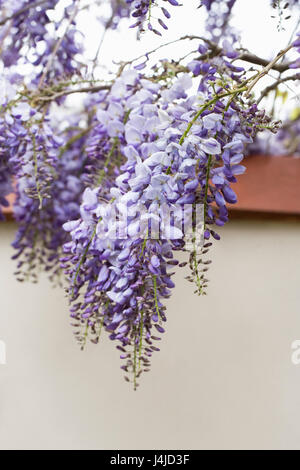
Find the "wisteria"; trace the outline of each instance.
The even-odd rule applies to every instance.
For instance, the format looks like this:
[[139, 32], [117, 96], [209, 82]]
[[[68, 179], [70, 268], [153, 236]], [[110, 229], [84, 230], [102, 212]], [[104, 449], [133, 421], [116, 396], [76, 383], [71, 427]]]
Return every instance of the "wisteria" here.
[[[187, 93], [192, 85], [192, 79], [186, 74], [177, 79], [169, 90], [140, 78], [138, 72], [126, 72], [116, 80], [108, 98], [110, 104], [106, 111], [101, 111], [97, 116], [101, 123], [102, 132], [108, 132], [112, 138], [118, 138], [127, 161], [121, 168], [122, 172], [116, 179], [116, 186], [112, 187], [107, 195], [107, 203], [99, 200], [104, 188], [86, 189], [81, 208], [81, 219], [67, 223], [64, 228], [71, 233], [73, 241], [65, 245], [66, 256], [63, 261], [70, 284], [70, 294], [73, 302], [72, 315], [76, 321], [77, 337], [80, 343], [84, 345], [88, 337], [98, 343], [100, 328], [109, 331], [111, 339], [120, 341], [126, 363], [123, 370], [134, 373], [134, 383], [142, 370], [137, 365], [145, 362], [147, 371], [149, 358], [156, 349], [153, 345], [152, 327], [163, 333], [162, 323], [166, 321], [162, 300], [170, 295], [169, 288], [174, 287], [167, 265], [177, 265], [173, 252], [186, 249], [179, 226], [165, 224], [166, 209], [174, 210], [180, 221], [180, 211], [185, 204], [203, 204], [205, 208], [205, 239], [220, 237], [211, 226], [221, 227], [229, 219], [225, 203], [236, 203], [236, 196], [230, 185], [245, 168], [240, 164], [245, 146], [256, 132], [256, 126], [266, 120], [253, 104], [247, 111], [230, 102], [234, 91], [220, 91], [218, 96], [200, 94], [188, 97]], [[203, 250], [198, 253], [197, 246], [190, 253], [191, 274], [188, 278], [196, 283], [196, 292], [204, 294], [207, 283], [205, 276], [209, 260], [199, 260]], [[158, 222], [163, 240], [153, 240], [149, 233], [149, 221]], [[128, 233], [130, 238], [120, 239], [110, 236], [110, 232]], [[125, 220], [120, 216], [129, 204], [131, 213], [129, 219]], [[120, 219], [115, 228], [112, 224], [112, 213], [116, 211]], [[187, 134], [187, 127], [195, 115], [199, 118]], [[129, 118], [124, 122], [125, 108], [130, 108]], [[148, 213], [140, 215], [139, 208], [141, 203]], [[133, 96], [130, 91], [131, 87], [140, 88]], [[206, 102], [211, 102], [211, 110], [207, 110]], [[204, 252], [209, 248], [209, 243], [205, 243]], [[203, 112], [197, 116], [199, 105]]]
[[170, 6], [179, 6], [179, 2], [176, 0], [165, 0], [161, 1], [157, 0], [126, 0], [126, 3], [129, 4], [132, 10], [132, 15], [137, 21], [130, 27], [138, 27], [142, 32], [144, 29], [147, 22], [147, 29], [158, 35], [162, 35], [161, 34], [160, 30], [153, 26], [153, 11], [160, 10], [160, 16], [157, 20], [157, 24], [160, 29], [169, 29], [164, 21], [170, 19], [171, 15], [167, 7], [167, 3]]
[[[239, 176], [246, 171], [245, 155], [255, 151], [268, 151], [269, 136], [281, 145], [282, 153], [299, 154], [299, 113], [295, 109], [293, 118], [282, 124], [273, 109], [269, 114], [263, 106], [270, 94], [280, 95], [282, 85], [299, 81], [299, 34], [294, 34], [290, 42], [271, 59], [262, 58], [241, 47], [241, 35], [232, 25], [232, 13], [241, 5], [238, 0], [201, 0], [196, 11], [205, 26], [202, 35], [187, 35], [166, 45], [162, 45], [131, 61], [118, 63], [108, 78], [95, 77], [95, 67], [101, 64], [102, 32], [116, 31], [122, 22], [137, 32], [137, 40], [143, 41], [144, 34], [161, 36], [171, 22], [174, 9], [183, 7], [177, 0], [106, 0], [62, 2], [55, 0], [29, 2], [24, 0], [10, 2], [3, 0], [0, 4], [0, 56], [2, 69], [0, 103], [0, 207], [8, 206], [7, 196], [15, 191], [14, 217], [19, 227], [13, 244], [17, 280], [38, 282], [39, 273], [43, 270], [54, 283], [64, 287], [70, 305], [71, 323], [77, 342], [83, 350], [90, 341], [97, 345], [105, 332], [113, 342], [121, 356], [121, 366], [125, 379], [137, 390], [141, 374], [150, 370], [152, 354], [158, 351], [168, 318], [166, 303], [175, 287], [173, 276], [178, 268], [190, 268], [186, 277], [199, 296], [208, 294], [211, 245], [221, 238], [221, 229], [229, 220], [229, 206], [236, 203], [238, 198], [234, 186]], [[93, 63], [85, 59], [85, 39], [80, 29], [80, 13], [92, 11], [99, 20], [99, 46]], [[190, 53], [181, 59], [159, 59], [153, 64], [150, 59], [163, 47], [184, 41], [190, 43]], [[257, 94], [258, 85], [271, 71], [278, 74], [274, 81]], [[297, 11], [297, 1], [282, 5], [271, 1], [271, 6], [284, 9], [286, 20], [290, 10]], [[30, 66], [30, 75], [23, 71]]]

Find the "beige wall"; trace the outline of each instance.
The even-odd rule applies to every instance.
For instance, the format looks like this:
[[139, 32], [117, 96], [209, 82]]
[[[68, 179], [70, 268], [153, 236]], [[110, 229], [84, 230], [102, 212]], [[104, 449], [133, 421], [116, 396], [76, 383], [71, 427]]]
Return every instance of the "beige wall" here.
[[14, 224], [0, 224], [0, 276], [1, 294], [0, 337], [7, 345], [7, 366], [0, 366], [0, 449], [181, 449], [300, 448], [300, 368], [291, 364], [291, 343], [300, 336], [300, 224], [288, 222], [233, 221], [223, 231], [223, 238], [214, 249], [209, 295], [204, 299], [193, 296], [193, 287], [185, 282], [181, 272], [177, 277], [177, 289], [168, 305], [168, 330], [160, 353], [155, 356], [151, 373], [143, 377], [140, 390], [135, 394], [122, 379], [117, 352], [108, 340], [98, 347], [91, 345], [85, 353], [81, 353], [74, 342], [68, 322], [68, 311], [63, 291], [53, 290], [45, 279], [37, 286], [17, 284], [13, 277], [13, 267], [9, 245], [13, 237]]

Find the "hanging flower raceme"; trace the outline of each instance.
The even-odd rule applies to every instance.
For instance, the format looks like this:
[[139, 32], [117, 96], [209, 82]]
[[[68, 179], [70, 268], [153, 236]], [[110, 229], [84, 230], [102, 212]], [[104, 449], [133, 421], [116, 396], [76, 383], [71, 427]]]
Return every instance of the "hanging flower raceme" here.
[[124, 131], [126, 123], [129, 117], [129, 109], [127, 104], [132, 100], [135, 93], [139, 93], [141, 86], [137, 81], [137, 76], [136, 72], [130, 73], [124, 73], [121, 79], [117, 79], [109, 94], [107, 91], [101, 92], [94, 98], [93, 105], [96, 110], [92, 131], [88, 141], [86, 150], [87, 154], [87, 167], [84, 177], [87, 185], [91, 187], [97, 187], [101, 186], [101, 193], [104, 198], [110, 188], [114, 185], [116, 177], [119, 175], [119, 169], [125, 159], [122, 151], [125, 141]]
[[54, 178], [54, 174], [57, 161], [57, 149], [60, 143], [53, 133], [46, 116], [38, 112], [27, 103], [20, 100], [20, 96], [14, 95], [11, 101], [5, 102], [2, 106], [1, 111], [2, 117], [1, 121], [2, 127], [2, 144], [1, 149], [2, 159], [6, 159], [7, 167], [11, 176], [17, 179], [22, 192], [27, 197], [38, 201], [38, 207], [42, 208], [44, 200], [49, 197], [50, 188]]
[[8, 207], [8, 203], [7, 196], [13, 192], [13, 177], [12, 166], [10, 162], [10, 151], [7, 145], [7, 135], [9, 126], [5, 115], [5, 111], [9, 103], [14, 101], [16, 97], [16, 90], [14, 84], [16, 77], [12, 76], [8, 74], [2, 73], [0, 77], [0, 154], [0, 220], [4, 219], [2, 207]]
[[49, 193], [52, 182], [54, 178], [54, 173], [57, 163], [57, 149], [60, 144], [60, 140], [56, 138], [46, 116], [41, 113], [36, 112], [28, 103], [19, 103], [6, 113], [6, 120], [8, 124], [7, 137], [6, 144], [10, 154], [10, 164], [12, 165], [14, 174], [17, 178], [23, 193], [29, 197], [38, 200], [40, 208], [42, 208], [44, 200], [49, 197]]
[[206, 29], [210, 36], [209, 40], [210, 39], [217, 44], [219, 43], [221, 39], [227, 39], [236, 40], [237, 36], [233, 29], [230, 25], [230, 21], [232, 13], [233, 8], [237, 0], [202, 0], [201, 4], [205, 6], [207, 10], [208, 14], [206, 24]]

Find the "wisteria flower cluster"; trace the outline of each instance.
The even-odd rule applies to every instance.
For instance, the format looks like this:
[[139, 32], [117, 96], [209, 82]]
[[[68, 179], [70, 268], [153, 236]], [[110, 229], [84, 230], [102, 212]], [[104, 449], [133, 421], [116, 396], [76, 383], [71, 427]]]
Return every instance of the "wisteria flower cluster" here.
[[[178, 0], [116, 0], [74, 1], [62, 6], [58, 0], [12, 1], [1, 0], [0, 5], [0, 57], [2, 70], [0, 100], [0, 208], [8, 205], [7, 196], [15, 191], [14, 215], [18, 228], [14, 243], [17, 280], [38, 282], [39, 271], [45, 271], [53, 282], [64, 286], [70, 303], [71, 323], [78, 343], [83, 350], [88, 342], [99, 343], [102, 333], [106, 333], [119, 350], [125, 379], [137, 389], [141, 374], [150, 370], [152, 354], [157, 351], [167, 323], [166, 301], [175, 289], [173, 278], [176, 269], [188, 266], [187, 280], [192, 283], [196, 294], [207, 295], [210, 248], [215, 240], [220, 240], [221, 227], [228, 222], [230, 205], [238, 201], [233, 185], [246, 169], [243, 157], [264, 143], [258, 136], [271, 132], [282, 145], [293, 143], [293, 153], [299, 152], [299, 114], [283, 126], [274, 116], [270, 117], [260, 104], [268, 94], [278, 90], [285, 81], [299, 81], [299, 34], [271, 62], [240, 47], [239, 35], [231, 24], [232, 11], [240, 4], [237, 0], [201, 0], [199, 14], [207, 13], [204, 36], [185, 36], [178, 41], [190, 41], [192, 51], [182, 60], [162, 59], [151, 65], [150, 58], [161, 46], [139, 58], [119, 65], [118, 71], [107, 80], [96, 80], [84, 60], [84, 39], [78, 27], [78, 16], [82, 9], [98, 8], [102, 30], [116, 29], [121, 21], [136, 29], [141, 41], [146, 30], [161, 35], [171, 17], [172, 7], [180, 7]], [[279, 72], [281, 76], [257, 97], [255, 93], [256, 84], [271, 70]], [[84, 96], [77, 109], [70, 112], [69, 95]], [[24, 66], [30, 64], [33, 71], [29, 78], [24, 72]], [[111, 16], [100, 12], [109, 3]], [[185, 259], [184, 263], [178, 260], [180, 252]], [[94, 66], [102, 58], [97, 54]], [[295, 1], [289, 4], [296, 9]]]

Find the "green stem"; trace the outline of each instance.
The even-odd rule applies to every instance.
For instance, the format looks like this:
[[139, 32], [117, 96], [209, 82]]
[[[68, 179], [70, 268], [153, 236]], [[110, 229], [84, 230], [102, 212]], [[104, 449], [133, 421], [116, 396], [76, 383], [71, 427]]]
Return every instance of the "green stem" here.
[[142, 249], [141, 248], [140, 260], [143, 256], [145, 251], [146, 245], [148, 238], [148, 229], [146, 235], [146, 236], [143, 242]]

